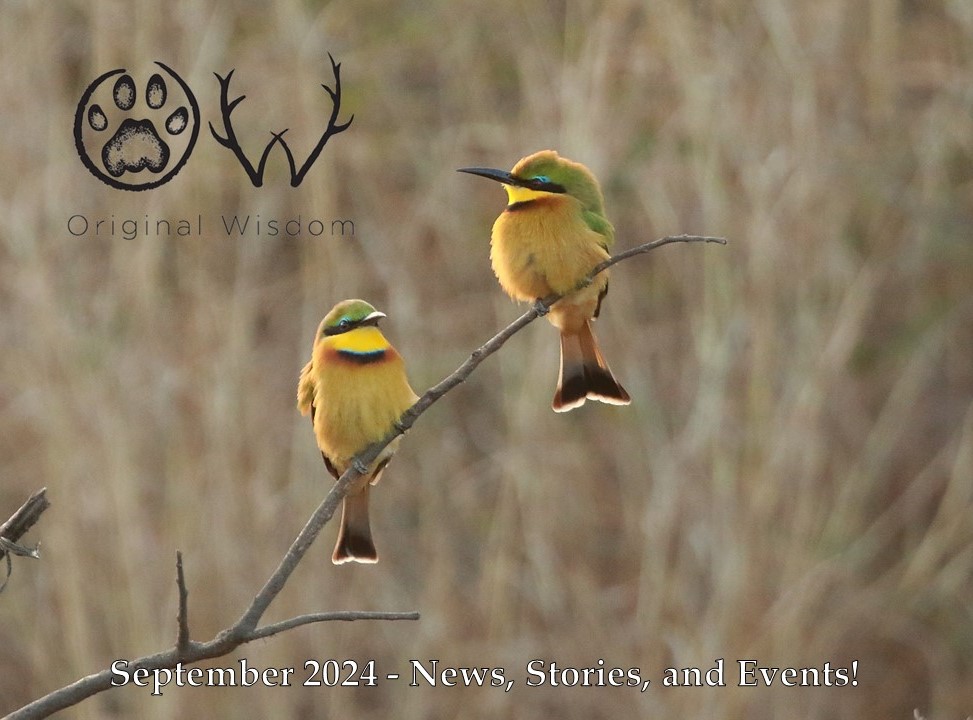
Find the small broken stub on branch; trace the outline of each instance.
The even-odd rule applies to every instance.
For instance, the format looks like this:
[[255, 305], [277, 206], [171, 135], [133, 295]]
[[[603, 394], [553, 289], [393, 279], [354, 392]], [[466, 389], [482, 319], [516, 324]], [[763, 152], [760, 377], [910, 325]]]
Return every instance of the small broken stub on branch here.
[[17, 542], [38, 520], [40, 516], [50, 505], [46, 497], [46, 487], [31, 495], [25, 503], [5, 522], [0, 527], [0, 558], [5, 558], [6, 572], [0, 586], [0, 593], [5, 588], [12, 571], [12, 556], [16, 555], [26, 557], [39, 558], [39, 545], [33, 548], [22, 545]]

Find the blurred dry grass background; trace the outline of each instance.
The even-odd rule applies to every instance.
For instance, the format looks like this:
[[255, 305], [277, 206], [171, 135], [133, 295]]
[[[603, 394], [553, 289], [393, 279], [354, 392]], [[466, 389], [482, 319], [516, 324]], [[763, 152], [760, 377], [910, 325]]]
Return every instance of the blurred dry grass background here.
[[[522, 154], [549, 146], [590, 165], [602, 180], [621, 248], [680, 231], [726, 235], [729, 247], [672, 246], [619, 266], [598, 329], [607, 357], [635, 400], [629, 409], [596, 406], [558, 417], [548, 407], [556, 373], [556, 333], [544, 322], [531, 326], [417, 423], [375, 497], [373, 520], [383, 560], [377, 567], [331, 567], [331, 525], [277, 601], [268, 619], [327, 609], [421, 610], [420, 623], [334, 625], [300, 629], [216, 662], [299, 667], [309, 658], [375, 658], [380, 672], [406, 672], [409, 658], [506, 667], [514, 691], [408, 688], [405, 679], [370, 689], [169, 689], [161, 699], [132, 687], [105, 693], [64, 714], [75, 718], [275, 717], [491, 717], [912, 718], [962, 718], [973, 711], [973, 8], [966, 0], [782, 0], [683, 2], [246, 2], [2, 1], [0, 102], [0, 514], [9, 513], [44, 484], [54, 505], [27, 540], [43, 542], [43, 560], [18, 562], [0, 604], [0, 710], [8, 710], [113, 662], [164, 648], [175, 639], [174, 553], [185, 552], [194, 637], [205, 639], [239, 615], [329, 486], [308, 425], [294, 410], [294, 386], [319, 318], [340, 298], [362, 295], [389, 313], [386, 328], [420, 390], [437, 381], [518, 311], [498, 289], [487, 262], [489, 226], [504, 202], [499, 188], [453, 172], [463, 165], [511, 166]], [[71, 134], [74, 105], [90, 79], [116, 66], [144, 73], [154, 59], [175, 67], [197, 92], [204, 124], [195, 153], [178, 177], [152, 193], [115, 192], [93, 179], [75, 156]], [[249, 95], [233, 119], [251, 157], [283, 126], [298, 156], [308, 152], [327, 115], [328, 50], [342, 63], [350, 131], [333, 139], [300, 189], [289, 188], [282, 154], [272, 155], [265, 187], [256, 190], [204, 125], [217, 120], [218, 86], [211, 72], [237, 68], [233, 90]], [[717, 657], [796, 667], [859, 662], [858, 688], [745, 688], [676, 689], [660, 687], [663, 667], [712, 667]], [[523, 666], [533, 658], [639, 667], [651, 690], [524, 688]], [[205, 238], [73, 238], [64, 225], [75, 212], [94, 218], [205, 217]], [[354, 237], [225, 239], [218, 230], [219, 214], [355, 220]]]

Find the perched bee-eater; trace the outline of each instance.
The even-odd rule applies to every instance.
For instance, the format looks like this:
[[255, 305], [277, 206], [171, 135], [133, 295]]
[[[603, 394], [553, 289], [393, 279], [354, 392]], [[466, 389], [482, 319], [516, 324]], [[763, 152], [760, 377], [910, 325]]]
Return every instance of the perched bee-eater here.
[[[378, 321], [386, 316], [364, 300], [350, 299], [338, 303], [322, 320], [314, 340], [311, 360], [301, 371], [297, 394], [298, 408], [303, 415], [310, 415], [316, 439], [328, 471], [337, 479], [350, 465], [354, 456], [389, 433], [398, 419], [418, 399], [408, 381], [403, 360], [378, 328]], [[398, 445], [399, 437], [390, 443], [367, 471], [352, 485], [343, 501], [340, 527], [332, 559], [336, 565], [350, 561], [374, 564], [378, 559], [369, 524], [368, 498], [370, 486], [377, 483]]]
[[554, 150], [544, 150], [522, 158], [509, 172], [491, 168], [464, 168], [459, 170], [500, 182], [506, 190], [509, 202], [492, 227], [490, 262], [501, 286], [512, 299], [523, 301], [535, 301], [553, 293], [568, 294], [551, 307], [548, 320], [560, 330], [561, 368], [552, 406], [555, 411], [562, 412], [581, 406], [587, 398], [617, 405], [629, 404], [631, 398], [613, 376], [601, 352], [591, 328], [591, 321], [598, 316], [608, 285], [608, 272], [601, 272], [587, 287], [571, 292], [595, 266], [610, 257], [608, 250], [614, 239], [614, 228], [605, 216], [603, 196], [597, 180], [583, 164], [560, 157]]

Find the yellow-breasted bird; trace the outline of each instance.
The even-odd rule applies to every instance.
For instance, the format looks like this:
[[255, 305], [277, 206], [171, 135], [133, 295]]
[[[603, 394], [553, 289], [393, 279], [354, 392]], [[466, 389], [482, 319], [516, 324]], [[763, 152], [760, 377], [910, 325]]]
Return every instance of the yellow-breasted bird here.
[[[337, 479], [350, 465], [354, 456], [389, 433], [398, 419], [417, 399], [408, 381], [403, 360], [377, 327], [378, 321], [387, 316], [362, 299], [351, 299], [340, 302], [324, 317], [315, 336], [311, 360], [301, 371], [297, 394], [298, 408], [303, 415], [310, 415], [316, 439], [328, 471]], [[373, 464], [352, 486], [343, 501], [341, 522], [332, 560], [336, 564], [352, 561], [374, 564], [378, 559], [369, 524], [368, 499], [370, 487], [379, 481], [401, 438], [397, 437], [383, 451]]]
[[[463, 168], [459, 171], [481, 176], [501, 183], [507, 192], [508, 204], [492, 226], [490, 262], [501, 286], [512, 299], [533, 302], [553, 293], [570, 293], [595, 266], [609, 257], [608, 251], [614, 239], [614, 228], [605, 216], [603, 196], [596, 178], [585, 165], [560, 157], [554, 150], [543, 150], [523, 158], [509, 172], [490, 168]], [[602, 272], [587, 286], [562, 298], [550, 308], [549, 321], [560, 330], [561, 364], [558, 384], [552, 404], [554, 411], [563, 412], [582, 406], [587, 398], [617, 405], [629, 404], [630, 396], [614, 378], [601, 352], [591, 328], [591, 321], [598, 316], [608, 285], [608, 272]]]

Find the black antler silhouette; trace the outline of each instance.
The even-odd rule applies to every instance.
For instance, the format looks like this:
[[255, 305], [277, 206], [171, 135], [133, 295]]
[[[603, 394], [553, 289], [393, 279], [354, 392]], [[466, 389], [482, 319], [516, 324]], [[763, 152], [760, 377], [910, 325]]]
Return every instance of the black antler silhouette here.
[[292, 152], [283, 137], [287, 130], [274, 134], [275, 141], [279, 141], [285, 151], [290, 167], [292, 188], [299, 186], [331, 137], [347, 129], [354, 119], [354, 114], [345, 123], [337, 123], [341, 99], [340, 63], [336, 63], [330, 53], [328, 53], [334, 76], [334, 89], [325, 84], [320, 85], [329, 95], [332, 101], [332, 111], [327, 127], [313, 150], [308, 156], [301, 168], [297, 169]]
[[[221, 90], [220, 106], [226, 136], [219, 135], [210, 121], [209, 125], [212, 135], [221, 145], [231, 150], [247, 173], [252, 183], [256, 187], [262, 186], [266, 162], [272, 147], [278, 142], [283, 143], [282, 137], [283, 133], [271, 133], [273, 138], [266, 146], [261, 156], [257, 169], [255, 169], [243, 151], [237, 139], [231, 123], [231, 114], [238, 104], [246, 98], [244, 94], [229, 102], [228, 97], [229, 86], [235, 69], [233, 69], [224, 77], [214, 73], [220, 84]], [[289, 159], [291, 154], [287, 149]]]

